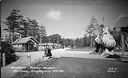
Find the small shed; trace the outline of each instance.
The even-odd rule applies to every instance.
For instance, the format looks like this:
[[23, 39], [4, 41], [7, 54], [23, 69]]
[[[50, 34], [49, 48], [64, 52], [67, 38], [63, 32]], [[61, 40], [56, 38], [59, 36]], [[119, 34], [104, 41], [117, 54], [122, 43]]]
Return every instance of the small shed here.
[[12, 44], [16, 51], [34, 51], [38, 50], [38, 46], [39, 42], [34, 38], [31, 36], [28, 37], [20, 38], [13, 42]]
[[118, 19], [117, 23], [116, 23], [114, 28], [119, 29], [121, 34], [120, 37], [121, 35], [121, 42], [120, 40], [121, 44], [120, 42], [121, 46], [123, 52], [124, 51], [128, 50], [128, 16], [122, 16]]

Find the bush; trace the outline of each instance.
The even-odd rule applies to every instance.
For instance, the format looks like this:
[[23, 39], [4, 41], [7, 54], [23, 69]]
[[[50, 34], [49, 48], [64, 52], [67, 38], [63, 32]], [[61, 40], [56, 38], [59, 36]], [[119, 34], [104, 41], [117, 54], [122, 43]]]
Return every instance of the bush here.
[[[6, 53], [5, 54], [6, 64], [7, 65], [17, 60], [18, 56], [15, 55], [15, 51], [12, 46], [12, 45], [7, 42], [2, 41], [1, 44], [1, 53]], [[2, 55], [3, 54], [1, 54], [1, 55]], [[2, 58], [1, 59], [2, 61]]]

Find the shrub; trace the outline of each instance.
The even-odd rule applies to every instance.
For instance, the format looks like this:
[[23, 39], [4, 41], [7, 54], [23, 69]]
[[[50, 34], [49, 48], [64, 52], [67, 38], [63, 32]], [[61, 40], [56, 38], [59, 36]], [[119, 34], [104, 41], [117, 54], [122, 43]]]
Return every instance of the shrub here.
[[[12, 46], [12, 45], [7, 42], [2, 41], [1, 44], [1, 53], [6, 53], [5, 54], [6, 64], [7, 65], [17, 60], [18, 58], [19, 57], [15, 55], [15, 51]], [[3, 54], [1, 54], [1, 55], [2, 55]], [[2, 58], [1, 59], [2, 61]]]

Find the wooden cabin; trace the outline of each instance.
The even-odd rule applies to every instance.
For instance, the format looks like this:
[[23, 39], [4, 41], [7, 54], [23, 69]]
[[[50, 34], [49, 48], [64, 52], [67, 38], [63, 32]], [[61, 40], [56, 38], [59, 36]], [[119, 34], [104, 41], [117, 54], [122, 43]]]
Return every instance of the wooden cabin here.
[[121, 50], [124, 51], [128, 51], [128, 16], [123, 16], [119, 18], [114, 28], [119, 29], [120, 33], [121, 41], [120, 42]]
[[38, 50], [38, 46], [39, 42], [34, 38], [30, 36], [28, 37], [20, 38], [13, 42], [12, 45], [15, 49], [17, 51], [26, 51], [24, 52], [29, 51], [37, 51]]

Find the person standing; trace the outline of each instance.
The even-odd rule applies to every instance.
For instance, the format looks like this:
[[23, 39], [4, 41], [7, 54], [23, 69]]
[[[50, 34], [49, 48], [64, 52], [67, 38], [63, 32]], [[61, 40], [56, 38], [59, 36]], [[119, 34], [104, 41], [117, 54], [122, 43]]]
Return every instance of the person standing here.
[[48, 52], [47, 45], [44, 50], [44, 56], [47, 57]]
[[51, 50], [48, 46], [47, 51], [48, 51], [47, 56], [47, 57], [51, 58], [52, 56]]

